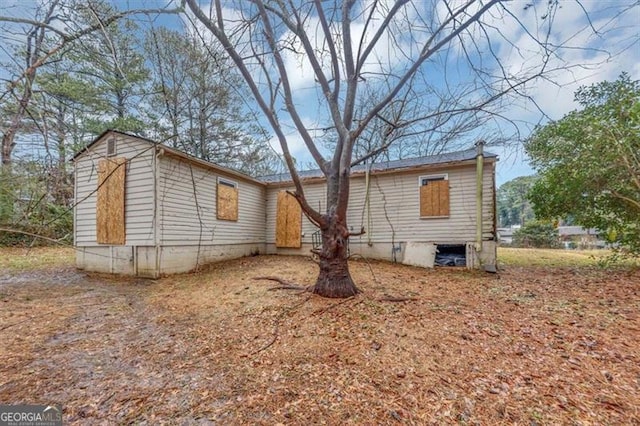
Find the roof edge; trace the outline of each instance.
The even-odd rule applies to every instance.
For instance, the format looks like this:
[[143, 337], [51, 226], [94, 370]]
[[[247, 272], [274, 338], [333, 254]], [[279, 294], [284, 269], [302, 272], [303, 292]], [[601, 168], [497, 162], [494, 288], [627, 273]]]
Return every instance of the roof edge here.
[[[473, 157], [456, 159], [441, 161], [399, 165], [394, 167], [382, 168], [378, 168], [374, 167], [384, 163], [373, 163], [369, 173], [374, 174], [384, 174], [399, 173], [407, 171], [439, 168], [463, 165], [463, 166], [475, 164], [477, 157], [475, 154]], [[269, 185], [278, 185], [292, 182], [290, 175], [285, 178], [286, 172], [281, 174], [264, 176], [257, 178]], [[318, 181], [326, 179], [319, 169], [299, 171], [303, 173], [315, 173], [310, 176], [300, 176], [301, 182], [310, 181]], [[401, 164], [406, 161], [422, 159], [437, 158], [437, 157], [470, 152], [476, 149], [470, 149], [456, 152], [414, 158], [403, 160], [393, 160], [386, 163], [396, 163]], [[499, 159], [497, 154], [485, 151], [483, 157], [485, 162], [495, 163]], [[366, 173], [361, 164], [351, 168], [350, 176], [357, 176]]]
[[265, 182], [259, 180], [253, 177], [238, 171], [204, 160], [198, 158], [174, 148], [172, 148], [149, 138], [112, 129], [107, 129], [99, 135], [91, 142], [72, 157], [71, 160], [75, 162], [78, 158], [87, 152], [97, 143], [110, 133], [116, 134], [137, 139], [158, 147], [173, 156], [181, 158], [207, 168], [214, 169], [220, 172], [250, 181], [250, 182], [264, 186]]

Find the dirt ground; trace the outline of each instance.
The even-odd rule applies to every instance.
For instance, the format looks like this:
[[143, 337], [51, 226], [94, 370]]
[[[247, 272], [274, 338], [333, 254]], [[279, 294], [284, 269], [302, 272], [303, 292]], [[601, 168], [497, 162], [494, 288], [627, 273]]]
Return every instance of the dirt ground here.
[[[351, 272], [364, 294], [348, 300], [329, 300], [294, 291], [269, 291], [275, 283], [252, 279], [258, 276], [276, 276], [303, 284], [312, 284], [316, 271], [315, 263], [302, 257], [258, 256], [213, 265], [201, 273], [175, 276], [157, 280], [129, 279], [83, 273], [70, 266], [52, 265], [24, 270], [0, 269], [0, 403], [58, 403], [63, 406], [65, 423], [76, 424], [327, 424], [500, 424], [541, 425], [640, 424], [640, 270], [609, 271], [587, 267], [508, 267], [496, 275], [451, 268], [426, 270], [381, 262], [353, 261]], [[386, 300], [389, 296], [411, 298], [402, 302]]]

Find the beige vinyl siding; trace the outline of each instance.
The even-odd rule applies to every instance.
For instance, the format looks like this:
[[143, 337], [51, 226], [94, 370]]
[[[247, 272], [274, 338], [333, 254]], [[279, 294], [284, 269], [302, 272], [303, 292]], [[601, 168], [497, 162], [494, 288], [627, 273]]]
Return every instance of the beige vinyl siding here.
[[[367, 229], [367, 213], [364, 206], [366, 189], [364, 176], [352, 177], [347, 222], [352, 232], [358, 232], [363, 225], [367, 233], [360, 237], [353, 237], [352, 241], [367, 242], [370, 237], [373, 243], [381, 243], [415, 241], [426, 241], [440, 243], [463, 243], [475, 240], [476, 230], [476, 176], [475, 165], [446, 169], [440, 168], [413, 172], [381, 174], [372, 174], [370, 181], [370, 218], [371, 228]], [[426, 175], [447, 173], [450, 187], [450, 215], [445, 218], [420, 218], [420, 187], [419, 178]], [[486, 161], [484, 170], [483, 185], [483, 239], [493, 239], [493, 166]], [[275, 244], [276, 203], [277, 193], [283, 187], [269, 187], [267, 199], [267, 244]], [[305, 184], [305, 193], [311, 206], [318, 208], [323, 212], [326, 205], [326, 187], [324, 183]], [[304, 217], [303, 222], [303, 243], [312, 243], [311, 235], [318, 230]]]
[[153, 223], [154, 201], [154, 183], [153, 172], [154, 152], [153, 145], [137, 139], [119, 134], [115, 135], [108, 133], [101, 140], [97, 142], [86, 152], [76, 159], [76, 200], [77, 204], [75, 208], [75, 240], [77, 247], [96, 245], [96, 193], [98, 182], [98, 163], [100, 159], [106, 158], [106, 140], [114, 136], [117, 141], [117, 150], [116, 157], [124, 157], [129, 159], [126, 171], [125, 194], [125, 221], [126, 245], [154, 245], [154, 230]]
[[[233, 244], [263, 243], [265, 236], [265, 190], [263, 186], [243, 180], [233, 176], [227, 176], [185, 161], [168, 156], [161, 156], [159, 165], [160, 169], [158, 195], [159, 216], [158, 229], [161, 245]], [[217, 220], [217, 183], [219, 177], [238, 184], [238, 221]]]
[[[433, 172], [428, 171], [371, 176], [370, 191], [371, 229], [366, 229], [371, 235], [363, 235], [359, 240], [366, 241], [370, 238], [373, 242], [426, 241], [441, 243], [462, 243], [475, 240], [476, 230], [476, 174], [475, 167], [467, 167]], [[447, 173], [450, 190], [450, 212], [447, 218], [420, 218], [420, 188], [419, 177], [432, 174]], [[352, 181], [347, 223], [355, 230], [359, 230], [361, 226], [367, 227], [367, 216], [365, 207], [365, 179], [359, 177]], [[493, 208], [492, 169], [488, 164], [484, 171], [483, 184], [484, 195], [483, 200], [483, 238], [488, 239], [492, 238], [493, 226]]]

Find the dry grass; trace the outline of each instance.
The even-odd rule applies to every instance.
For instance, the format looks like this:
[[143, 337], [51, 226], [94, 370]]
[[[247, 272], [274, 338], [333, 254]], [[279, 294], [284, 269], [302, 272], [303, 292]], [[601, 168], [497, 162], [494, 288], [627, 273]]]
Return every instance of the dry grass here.
[[0, 274], [4, 271], [13, 271], [11, 272], [31, 270], [46, 267], [63, 266], [72, 264], [75, 258], [73, 249], [68, 247], [53, 247], [13, 248], [6, 248], [0, 248]]
[[[351, 262], [352, 274], [365, 293], [348, 300], [326, 300], [304, 293], [270, 290], [270, 282], [252, 280], [256, 276], [274, 275], [303, 284], [313, 283], [316, 265], [303, 257], [261, 256], [213, 265], [204, 272], [150, 281], [81, 274], [68, 269], [56, 269], [47, 280], [30, 279], [34, 271], [0, 279], [0, 340], [12, 344], [0, 346], [0, 402], [62, 403], [68, 423], [143, 423], [302, 424], [634, 424], [640, 423], [640, 271], [629, 270], [606, 271], [592, 268], [508, 267], [497, 276], [450, 268], [427, 270], [379, 262]], [[410, 297], [418, 300], [399, 303], [380, 301], [385, 295]]]
[[[578, 267], [599, 266], [599, 262], [612, 255], [610, 250], [573, 250], [551, 249], [532, 249], [500, 247], [498, 250], [498, 258], [501, 265], [512, 266], [533, 266], [556, 267]], [[624, 259], [613, 263], [612, 267], [640, 267], [640, 259]]]
[[610, 253], [608, 251], [586, 250], [535, 249], [519, 248], [512, 248], [500, 247], [498, 250], [498, 256], [500, 264], [508, 266], [548, 266], [553, 267], [562, 266], [566, 267], [585, 266], [596, 266], [598, 259], [603, 258]]

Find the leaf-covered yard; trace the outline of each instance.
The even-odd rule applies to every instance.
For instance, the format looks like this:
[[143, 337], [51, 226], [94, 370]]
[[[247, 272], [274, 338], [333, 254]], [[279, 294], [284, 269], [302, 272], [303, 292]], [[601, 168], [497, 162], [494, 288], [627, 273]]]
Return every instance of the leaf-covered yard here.
[[[329, 300], [294, 291], [268, 291], [273, 283], [252, 279], [257, 276], [278, 276], [289, 281], [310, 285], [317, 274], [315, 263], [301, 257], [261, 256], [217, 264], [198, 274], [174, 276], [155, 281], [84, 274], [64, 262], [27, 263], [25, 267], [4, 262], [0, 278], [0, 403], [61, 403], [66, 421], [73, 423], [115, 422], [119, 423], [246, 424], [640, 424], [640, 270], [607, 271], [587, 266], [544, 267], [508, 266], [496, 276], [460, 269], [426, 270], [380, 262], [352, 261], [353, 276], [364, 293], [349, 300]], [[400, 302], [389, 301], [389, 296], [416, 299]], [[19, 255], [4, 251], [5, 260]]]

